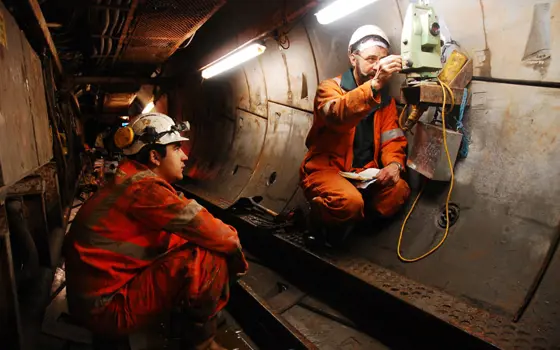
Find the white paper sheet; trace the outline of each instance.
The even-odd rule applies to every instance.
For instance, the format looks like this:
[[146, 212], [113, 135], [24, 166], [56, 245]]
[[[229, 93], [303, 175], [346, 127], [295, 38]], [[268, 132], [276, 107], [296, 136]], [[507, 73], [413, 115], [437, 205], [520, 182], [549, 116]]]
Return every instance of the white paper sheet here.
[[369, 168], [358, 173], [352, 172], [340, 172], [339, 174], [344, 177], [350, 180], [354, 180], [354, 185], [359, 189], [364, 189], [377, 180], [376, 177], [380, 170], [376, 168]]

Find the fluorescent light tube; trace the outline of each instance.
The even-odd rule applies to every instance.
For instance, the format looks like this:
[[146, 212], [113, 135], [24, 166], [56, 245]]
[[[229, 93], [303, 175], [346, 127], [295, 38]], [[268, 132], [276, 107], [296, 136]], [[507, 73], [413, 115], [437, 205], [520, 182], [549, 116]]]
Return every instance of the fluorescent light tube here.
[[154, 107], [154, 103], [153, 102], [149, 102], [144, 108], [142, 112], [143, 113], [147, 113], [151, 112]]
[[208, 79], [230, 69], [243, 63], [261, 54], [266, 50], [265, 46], [258, 43], [254, 43], [233, 53], [226, 56], [202, 71], [202, 76], [204, 79]]
[[321, 10], [315, 14], [319, 23], [325, 25], [333, 22], [370, 4], [378, 0], [338, 0]]

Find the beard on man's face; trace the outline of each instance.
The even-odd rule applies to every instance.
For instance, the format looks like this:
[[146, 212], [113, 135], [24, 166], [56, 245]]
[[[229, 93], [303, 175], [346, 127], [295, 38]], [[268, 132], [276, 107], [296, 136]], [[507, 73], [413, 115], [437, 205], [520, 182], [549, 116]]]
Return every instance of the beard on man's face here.
[[360, 68], [362, 67], [358, 67], [358, 77], [360, 80], [360, 82], [358, 83], [362, 84], [374, 78], [377, 72], [377, 70], [373, 69], [366, 72], [365, 72]]

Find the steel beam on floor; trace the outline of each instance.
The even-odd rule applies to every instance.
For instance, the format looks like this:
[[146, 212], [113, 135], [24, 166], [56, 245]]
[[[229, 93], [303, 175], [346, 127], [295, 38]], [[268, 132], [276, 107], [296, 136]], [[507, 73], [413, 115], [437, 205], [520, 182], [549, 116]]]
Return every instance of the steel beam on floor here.
[[[372, 274], [372, 267], [366, 264], [358, 265], [357, 259], [337, 259], [336, 255], [328, 252], [315, 253], [303, 248], [297, 234], [281, 234], [269, 229], [263, 229], [253, 224], [257, 220], [232, 214], [216, 207], [202, 199], [192, 196], [217, 216], [237, 228], [244, 248], [264, 262], [269, 267], [280, 273], [292, 283], [312, 295], [321, 299], [332, 307], [336, 308], [355, 323], [363, 331], [394, 349], [424, 348], [483, 349], [496, 349], [495, 343], [491, 336], [484, 337], [485, 328], [479, 334], [474, 328], [469, 332], [465, 329], [452, 324], [435, 315], [431, 311], [430, 301], [425, 301], [426, 307], [421, 308], [405, 298], [406, 283], [414, 283], [401, 275], [400, 289], [404, 292], [400, 297], [368, 280], [354, 271], [362, 269], [367, 273]], [[389, 286], [398, 291], [397, 284]], [[437, 293], [427, 287], [428, 293]]]
[[232, 286], [230, 303], [228, 305], [228, 309], [237, 322], [241, 325], [245, 333], [263, 349], [279, 350], [290, 349], [317, 349], [317, 347], [296, 329], [270, 309], [269, 305], [259, 296], [243, 281], [239, 281]]

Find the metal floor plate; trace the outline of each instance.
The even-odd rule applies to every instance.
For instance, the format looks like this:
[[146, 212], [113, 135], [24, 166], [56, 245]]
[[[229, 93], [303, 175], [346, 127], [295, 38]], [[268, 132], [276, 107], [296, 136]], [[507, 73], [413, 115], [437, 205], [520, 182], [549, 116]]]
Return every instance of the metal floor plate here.
[[[277, 260], [289, 259], [289, 267], [298, 269], [293, 275], [308, 276], [315, 281], [326, 279], [337, 282], [336, 278], [340, 278], [368, 292], [361, 297], [375, 296], [392, 307], [401, 307], [401, 311], [412, 312], [414, 322], [424, 317], [413, 310], [429, 315], [425, 320], [435, 327], [449, 333], [447, 340], [454, 337], [469, 342], [462, 334], [470, 334], [485, 342], [504, 349], [560, 349], [560, 304], [557, 289], [557, 279], [553, 275], [560, 267], [560, 255], [556, 254], [551, 267], [533, 301], [523, 318], [517, 323], [511, 322], [511, 316], [502, 310], [493, 308], [467, 297], [448, 294], [441, 289], [426, 285], [381, 266], [355, 252], [347, 253], [328, 251], [311, 251], [304, 247], [301, 235], [296, 233], [275, 232], [266, 227], [262, 228], [253, 220], [233, 216], [217, 210], [215, 214], [236, 226], [245, 245], [255, 245], [265, 250], [263, 254], [268, 255]], [[310, 271], [334, 274], [338, 276], [312, 276]], [[425, 334], [415, 333], [412, 337], [420, 336], [426, 342]], [[466, 346], [451, 339], [452, 343], [462, 348]], [[416, 326], [408, 320], [404, 320], [411, 328]], [[342, 292], [347, 286], [338, 286], [338, 291]], [[279, 261], [280, 268], [286, 263]], [[403, 303], [410, 306], [402, 308]], [[305, 264], [314, 264], [313, 268]], [[433, 320], [439, 320], [441, 326]], [[355, 305], [361, 303], [354, 300]], [[446, 328], [444, 324], [454, 329]], [[360, 285], [353, 282], [360, 281]], [[376, 325], [383, 327], [383, 323]], [[438, 338], [444, 334], [438, 334]]]
[[[504, 315], [492, 313], [477, 307], [472, 303], [465, 299], [458, 298], [436, 289], [416, 282], [394, 272], [376, 265], [365, 259], [353, 257], [342, 254], [334, 254], [313, 252], [316, 256], [350, 274], [385, 292], [437, 317], [442, 320], [475, 336], [504, 349], [560, 349], [557, 339], [559, 333], [557, 324], [531, 324], [522, 320], [518, 323], [514, 323]], [[302, 237], [297, 234], [278, 234], [277, 237], [288, 242], [298, 249], [310, 252], [304, 247]]]

